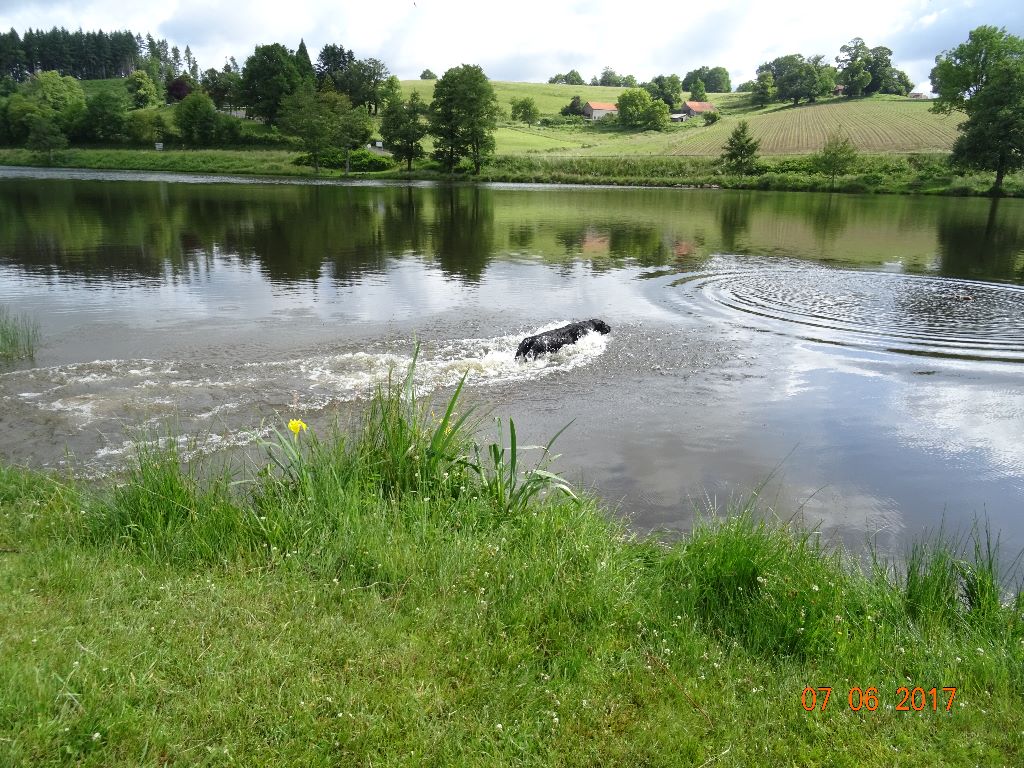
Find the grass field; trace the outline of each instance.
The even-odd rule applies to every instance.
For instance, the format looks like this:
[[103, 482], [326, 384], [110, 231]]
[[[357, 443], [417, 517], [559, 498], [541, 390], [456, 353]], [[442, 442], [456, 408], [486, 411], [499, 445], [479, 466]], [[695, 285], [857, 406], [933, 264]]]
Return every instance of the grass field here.
[[[588, 100], [614, 102], [625, 89], [616, 87], [554, 85], [548, 84], [499, 81], [491, 81], [501, 108], [508, 114], [512, 98], [530, 97], [534, 99], [542, 116], [558, 115], [560, 109], [568, 104], [575, 95], [580, 95], [584, 103]], [[422, 99], [428, 102], [432, 99], [435, 81], [413, 80], [402, 81], [403, 91], [407, 94], [413, 91], [419, 93]]]
[[[960, 117], [930, 114], [928, 102], [895, 97], [875, 97], [867, 99], [827, 99], [794, 107], [787, 104], [773, 104], [761, 109], [750, 104], [747, 94], [709, 94], [708, 99], [719, 107], [724, 119], [707, 128], [700, 119], [670, 126], [667, 130], [641, 133], [558, 127], [549, 128], [503, 125], [496, 135], [498, 154], [531, 152], [591, 156], [666, 155], [717, 156], [740, 118], [749, 122], [753, 136], [761, 141], [762, 155], [806, 154], [819, 151], [830, 134], [837, 131], [849, 137], [860, 152], [875, 153], [946, 152], [950, 151]], [[543, 116], [553, 116], [577, 94], [584, 100], [615, 101], [624, 88], [493, 82], [498, 101], [507, 114], [511, 98], [532, 97]], [[433, 81], [403, 81], [403, 88], [419, 92], [426, 99], [431, 98]]]
[[758, 522], [754, 508], [734, 508], [731, 521], [708, 521], [675, 544], [633, 538], [607, 510], [556, 491], [557, 480], [515, 464], [515, 436], [479, 439], [457, 399], [444, 414], [433, 415], [397, 385], [370, 402], [362, 428], [324, 441], [297, 430], [268, 442], [266, 465], [235, 473], [182, 466], [174, 448], [143, 451], [130, 471], [104, 489], [0, 466], [0, 764], [7, 766], [318, 766], [831, 765], [1020, 765], [1024, 757], [1024, 599], [1001, 593], [986, 531], [965, 542], [935, 537], [914, 547], [903, 565], [869, 564], [825, 548], [816, 534]]

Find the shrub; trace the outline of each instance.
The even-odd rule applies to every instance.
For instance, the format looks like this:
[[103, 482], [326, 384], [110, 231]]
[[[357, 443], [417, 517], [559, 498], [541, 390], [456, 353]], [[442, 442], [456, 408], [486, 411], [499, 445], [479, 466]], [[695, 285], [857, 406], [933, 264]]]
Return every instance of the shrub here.
[[195, 92], [186, 96], [177, 107], [174, 117], [184, 143], [189, 146], [210, 146], [215, 142], [218, 126], [218, 115], [211, 99], [205, 94], [201, 92]]
[[585, 118], [580, 115], [570, 114], [572, 115], [563, 115], [549, 116], [541, 118], [539, 122], [541, 126], [549, 127], [564, 126], [582, 127], [586, 123]]
[[351, 170], [364, 172], [381, 171], [389, 170], [394, 167], [394, 163], [389, 157], [377, 154], [365, 149], [358, 149], [350, 152], [350, 166]]
[[[349, 151], [349, 170], [359, 172], [374, 172], [390, 170], [394, 167], [394, 161], [389, 157], [377, 154], [361, 148]], [[321, 153], [319, 165], [323, 168], [342, 169], [346, 167], [345, 150], [327, 150]], [[303, 153], [293, 163], [297, 165], [313, 165], [313, 160], [311, 154]]]

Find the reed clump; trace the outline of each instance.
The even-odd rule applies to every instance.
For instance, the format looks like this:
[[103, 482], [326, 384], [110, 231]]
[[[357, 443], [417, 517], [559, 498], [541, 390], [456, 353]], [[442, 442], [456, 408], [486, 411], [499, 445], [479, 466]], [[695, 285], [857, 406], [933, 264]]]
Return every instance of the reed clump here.
[[38, 323], [28, 315], [12, 313], [7, 306], [0, 305], [0, 360], [8, 361], [33, 357], [40, 340], [41, 334]]

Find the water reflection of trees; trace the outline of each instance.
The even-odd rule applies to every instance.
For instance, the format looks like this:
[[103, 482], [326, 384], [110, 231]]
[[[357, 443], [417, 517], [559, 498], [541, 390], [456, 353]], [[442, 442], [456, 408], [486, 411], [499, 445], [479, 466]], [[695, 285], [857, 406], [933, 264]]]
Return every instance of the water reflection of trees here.
[[961, 203], [950, 204], [937, 221], [937, 230], [941, 274], [946, 276], [963, 278], [1020, 282], [1024, 281], [1024, 225], [1021, 207], [1017, 201], [1004, 201], [994, 198], [983, 215], [976, 205], [966, 206]]
[[209, 270], [219, 258], [250, 264], [274, 282], [314, 281], [325, 276], [348, 283], [387, 269], [389, 261], [406, 258], [429, 258], [446, 274], [465, 281], [479, 280], [492, 260], [511, 250], [549, 263], [585, 262], [598, 272], [627, 266], [698, 265], [714, 252], [838, 258], [872, 264], [899, 259], [911, 268], [924, 268], [934, 256], [934, 238], [938, 236], [942, 272], [957, 276], [1023, 281], [1021, 257], [1022, 224], [1019, 201], [1007, 200], [988, 210], [982, 201], [843, 198], [837, 195], [794, 195], [618, 190], [523, 193], [484, 187], [316, 186], [283, 184], [203, 185], [164, 183], [11, 179], [0, 181], [0, 260], [36, 273], [65, 273], [99, 279], [186, 279]]
[[719, 213], [719, 219], [721, 234], [721, 250], [726, 253], [734, 254], [742, 251], [738, 244], [748, 233], [754, 200], [751, 192], [725, 193], [722, 198]]
[[848, 227], [849, 209], [847, 199], [843, 199], [841, 195], [831, 193], [826, 195], [816, 196], [805, 206], [805, 215], [807, 220], [821, 245], [829, 244], [840, 237]]
[[433, 254], [443, 271], [450, 275], [456, 275], [470, 281], [479, 280], [489, 262], [493, 258], [494, 244], [494, 218], [491, 191], [474, 187], [443, 187], [436, 190], [434, 210]]

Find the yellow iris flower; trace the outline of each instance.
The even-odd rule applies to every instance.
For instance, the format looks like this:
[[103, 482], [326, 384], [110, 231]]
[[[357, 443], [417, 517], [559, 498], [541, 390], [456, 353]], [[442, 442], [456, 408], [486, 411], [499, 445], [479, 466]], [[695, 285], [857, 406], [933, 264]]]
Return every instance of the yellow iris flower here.
[[299, 419], [293, 419], [289, 421], [288, 426], [289, 430], [297, 437], [300, 431], [305, 431], [309, 428], [306, 423]]

